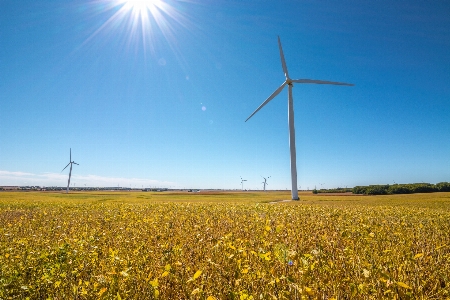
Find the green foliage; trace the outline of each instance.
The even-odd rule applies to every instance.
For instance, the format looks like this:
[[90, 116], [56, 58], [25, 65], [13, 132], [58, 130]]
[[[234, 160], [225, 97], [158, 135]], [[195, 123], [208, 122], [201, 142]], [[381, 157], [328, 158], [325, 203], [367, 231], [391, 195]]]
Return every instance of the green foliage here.
[[436, 192], [445, 192], [450, 191], [450, 183], [446, 182], [442, 182], [437, 184], [423, 183], [404, 184], [384, 185], [355, 186], [351, 191], [355, 194], [376, 195], [399, 194], [425, 193]]
[[316, 190], [316, 193], [314, 194], [323, 193], [347, 193], [352, 192], [352, 188], [336, 188], [334, 189], [324, 189]]
[[450, 192], [450, 182], [440, 182], [435, 185], [439, 192]]

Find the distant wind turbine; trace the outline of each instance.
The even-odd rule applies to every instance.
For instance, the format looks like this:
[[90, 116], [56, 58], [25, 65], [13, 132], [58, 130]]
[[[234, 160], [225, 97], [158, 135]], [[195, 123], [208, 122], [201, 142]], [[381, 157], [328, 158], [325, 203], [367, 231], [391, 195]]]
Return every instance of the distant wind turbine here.
[[66, 165], [66, 167], [60, 172], [64, 171], [70, 164], [70, 168], [68, 182], [66, 192], [67, 193], [69, 192], [70, 178], [71, 180], [72, 165], [74, 164], [79, 165], [79, 164], [73, 161], [72, 162], [71, 155], [71, 147], [70, 150], [70, 159], [68, 165]]
[[242, 179], [242, 176], [241, 178], [241, 182], [242, 190], [244, 190], [243, 187], [243, 183], [248, 180]]
[[294, 117], [294, 113], [292, 91], [293, 83], [302, 83], [325, 84], [353, 86], [353, 84], [318, 80], [306, 79], [298, 79], [292, 80], [289, 76], [280, 40], [278, 35], [278, 42], [282, 66], [285, 77], [286, 78], [282, 85], [268, 98], [249, 116], [245, 122], [247, 121], [263, 107], [276, 96], [281, 92], [286, 85], [288, 85], [288, 113], [289, 135], [290, 152], [291, 162], [291, 190], [292, 200], [298, 200], [297, 179], [296, 157], [295, 138]]
[[263, 177], [264, 181], [262, 182], [264, 186], [264, 191], [266, 191], [266, 185], [268, 185], [267, 180], [267, 179], [271, 177], [270, 175], [269, 177], [265, 178], [267, 177]]

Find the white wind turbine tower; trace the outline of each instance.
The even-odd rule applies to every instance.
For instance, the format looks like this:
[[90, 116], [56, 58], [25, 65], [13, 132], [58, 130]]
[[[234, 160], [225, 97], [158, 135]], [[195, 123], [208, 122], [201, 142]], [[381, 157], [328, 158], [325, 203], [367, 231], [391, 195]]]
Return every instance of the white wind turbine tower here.
[[244, 190], [243, 187], [243, 183], [248, 180], [242, 179], [242, 177], [239, 178], [241, 178], [241, 182], [242, 190]]
[[266, 185], [268, 185], [267, 180], [267, 179], [271, 177], [270, 175], [269, 177], [265, 178], [267, 177], [263, 177], [264, 181], [262, 182], [264, 186], [264, 191], [266, 191]]
[[79, 165], [79, 164], [73, 161], [72, 162], [71, 155], [71, 147], [70, 150], [70, 159], [68, 165], [66, 165], [66, 167], [60, 172], [64, 171], [70, 164], [70, 169], [69, 174], [68, 183], [66, 191], [67, 194], [69, 192], [70, 178], [71, 180], [72, 165], [74, 164]]
[[349, 86], [353, 86], [353, 84], [344, 83], [327, 81], [320, 80], [304, 79], [291, 79], [289, 76], [282, 49], [280, 38], [278, 36], [278, 42], [282, 66], [285, 77], [286, 78], [282, 85], [270, 96], [249, 116], [245, 122], [247, 121], [263, 107], [276, 96], [281, 92], [286, 85], [288, 85], [288, 113], [289, 135], [290, 152], [291, 162], [291, 190], [292, 200], [298, 200], [297, 180], [296, 157], [295, 138], [294, 117], [294, 113], [292, 91], [293, 83], [302, 83], [323, 84], [342, 85]]

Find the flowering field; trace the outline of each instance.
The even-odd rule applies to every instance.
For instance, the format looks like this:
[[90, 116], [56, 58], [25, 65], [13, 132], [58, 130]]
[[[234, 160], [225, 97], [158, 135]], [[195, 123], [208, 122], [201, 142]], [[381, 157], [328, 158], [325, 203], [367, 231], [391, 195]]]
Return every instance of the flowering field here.
[[30, 192], [1, 192], [0, 197], [0, 299], [277, 299], [450, 299], [450, 193], [385, 196], [341, 196], [300, 194], [302, 201], [273, 204], [267, 202], [289, 198], [289, 193], [193, 193], [94, 192], [66, 194]]

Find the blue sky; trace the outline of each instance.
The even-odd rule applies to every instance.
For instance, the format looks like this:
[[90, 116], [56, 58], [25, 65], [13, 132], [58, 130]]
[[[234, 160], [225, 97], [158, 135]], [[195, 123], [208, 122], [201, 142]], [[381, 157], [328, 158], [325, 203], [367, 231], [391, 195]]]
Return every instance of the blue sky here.
[[450, 181], [450, 1], [197, 1], [152, 1], [139, 17], [129, 6], [133, 1], [18, 1], [2, 0], [0, 6], [0, 185], [66, 186], [68, 170], [61, 171], [69, 161], [69, 147], [74, 161], [81, 165], [73, 167], [72, 182], [78, 186], [106, 186], [241, 189], [241, 177], [245, 179], [244, 188], [263, 189], [262, 176], [269, 176], [268, 189], [290, 189], [290, 176], [286, 89], [248, 121], [244, 121], [284, 80], [277, 42], [280, 35], [290, 77], [349, 82], [356, 86], [295, 85], [293, 90], [297, 147], [298, 184], [301, 189], [345, 187], [358, 185]]

